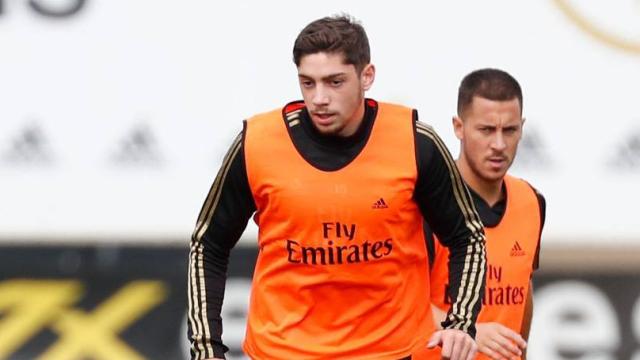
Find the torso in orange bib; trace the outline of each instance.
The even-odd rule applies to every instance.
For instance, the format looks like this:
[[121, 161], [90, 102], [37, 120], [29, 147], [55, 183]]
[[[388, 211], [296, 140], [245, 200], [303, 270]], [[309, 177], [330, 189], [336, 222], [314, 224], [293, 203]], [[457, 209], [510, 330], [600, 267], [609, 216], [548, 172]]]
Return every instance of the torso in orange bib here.
[[[488, 265], [486, 275], [486, 285], [482, 308], [476, 322], [499, 322], [520, 334], [525, 306], [539, 241], [541, 223], [539, 203], [535, 192], [526, 181], [506, 175], [505, 180], [507, 195], [506, 207], [502, 220], [494, 227], [485, 227]], [[443, 246], [436, 239], [435, 244], [436, 254], [431, 275], [431, 302], [443, 310], [448, 310], [451, 301], [447, 296], [448, 272], [447, 262], [449, 253], [447, 248]], [[419, 357], [419, 359], [440, 359], [439, 355], [432, 352], [431, 357]], [[490, 359], [483, 354], [479, 354], [477, 359]]]
[[309, 164], [296, 149], [287, 130], [297, 120], [300, 104], [248, 119], [245, 136], [245, 157], [249, 182], [257, 208], [255, 219], [259, 227], [259, 254], [254, 275], [247, 331], [244, 347], [245, 352], [254, 359], [400, 359], [425, 344], [433, 329], [433, 319], [425, 300], [429, 297], [428, 266], [420, 212], [412, 199], [417, 176], [412, 109], [379, 102], [377, 115], [367, 144], [353, 161], [338, 171], [322, 171]]

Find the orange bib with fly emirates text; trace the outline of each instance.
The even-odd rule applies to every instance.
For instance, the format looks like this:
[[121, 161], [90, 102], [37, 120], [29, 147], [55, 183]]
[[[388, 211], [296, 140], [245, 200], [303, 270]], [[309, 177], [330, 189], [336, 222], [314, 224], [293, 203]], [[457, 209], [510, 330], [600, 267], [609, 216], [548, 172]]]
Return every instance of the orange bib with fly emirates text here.
[[425, 344], [433, 330], [432, 314], [425, 302], [429, 295], [428, 263], [419, 210], [412, 199], [417, 175], [412, 110], [401, 106], [379, 103], [376, 118], [366, 145], [351, 163], [336, 171], [319, 170], [306, 161], [293, 144], [288, 131], [289, 126], [298, 126], [301, 103], [294, 103], [283, 109], [259, 115], [247, 121], [245, 137], [245, 156], [248, 178], [257, 209], [255, 220], [259, 227], [259, 253], [253, 280], [249, 315], [244, 350], [252, 359], [401, 359]]
[[[507, 195], [505, 213], [496, 227], [485, 227], [487, 258], [486, 286], [481, 311], [476, 322], [497, 322], [521, 334], [526, 301], [535, 259], [538, 250], [541, 224], [539, 203], [536, 194], [529, 184], [523, 180], [506, 175], [504, 179]], [[443, 310], [447, 311], [451, 302], [447, 295], [449, 250], [436, 239], [435, 244], [436, 254], [431, 275], [431, 295], [432, 303]], [[417, 360], [440, 359], [440, 353], [434, 351], [425, 356], [414, 356]], [[479, 353], [477, 359], [488, 360], [489, 356]]]

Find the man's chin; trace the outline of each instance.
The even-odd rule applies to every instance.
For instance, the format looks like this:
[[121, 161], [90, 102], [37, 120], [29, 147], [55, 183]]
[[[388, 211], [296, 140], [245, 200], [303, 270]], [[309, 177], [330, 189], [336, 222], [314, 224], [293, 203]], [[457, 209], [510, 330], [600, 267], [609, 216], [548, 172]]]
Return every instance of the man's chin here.
[[314, 127], [318, 132], [319, 133], [326, 136], [335, 136], [339, 134], [340, 130], [340, 129], [334, 126], [330, 125], [326, 126], [327, 125], [322, 125], [315, 123], [314, 122]]
[[483, 179], [484, 177], [485, 181], [492, 182], [498, 182], [502, 180], [506, 174], [507, 170], [501, 170], [497, 171], [493, 170], [489, 171], [484, 174], [483, 175]]

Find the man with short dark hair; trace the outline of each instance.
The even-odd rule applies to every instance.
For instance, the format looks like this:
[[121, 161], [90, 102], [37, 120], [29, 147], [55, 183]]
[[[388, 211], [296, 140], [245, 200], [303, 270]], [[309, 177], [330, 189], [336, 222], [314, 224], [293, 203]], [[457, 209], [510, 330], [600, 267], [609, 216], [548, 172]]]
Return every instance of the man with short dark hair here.
[[[226, 349], [221, 340], [221, 310], [229, 252], [239, 238], [252, 214], [259, 228], [259, 253], [253, 280], [244, 352], [253, 359], [406, 359], [428, 344], [433, 347], [441, 344], [443, 356], [455, 360], [470, 360], [475, 356], [474, 323], [481, 304], [486, 266], [483, 229], [469, 194], [443, 142], [430, 127], [417, 121], [416, 110], [363, 97], [375, 80], [375, 68], [371, 63], [367, 35], [361, 25], [346, 16], [320, 18], [304, 28], [295, 41], [293, 52], [303, 99], [246, 120], [244, 129], [232, 145], [202, 209], [191, 242], [189, 277], [189, 329], [193, 359], [223, 358]], [[429, 306], [428, 262], [422, 225], [424, 216], [452, 253], [453, 292], [458, 296], [444, 323], [444, 330], [436, 331]]]
[[[519, 359], [524, 357], [532, 316], [532, 296], [531, 277], [538, 264], [540, 238], [545, 218], [545, 201], [543, 196], [524, 180], [510, 176], [507, 172], [515, 158], [524, 123], [522, 112], [523, 97], [520, 85], [510, 74], [498, 69], [481, 69], [468, 74], [462, 81], [459, 88], [457, 116], [453, 118], [453, 129], [460, 142], [460, 152], [457, 165], [471, 192], [475, 206], [485, 226], [488, 264], [486, 289], [482, 309], [478, 318], [476, 340], [480, 353], [477, 359]], [[436, 241], [426, 226], [431, 265], [431, 298], [436, 323], [444, 318], [444, 312], [456, 296], [450, 290], [447, 263], [450, 252]], [[414, 356], [419, 359], [440, 359], [440, 353], [425, 353]]]

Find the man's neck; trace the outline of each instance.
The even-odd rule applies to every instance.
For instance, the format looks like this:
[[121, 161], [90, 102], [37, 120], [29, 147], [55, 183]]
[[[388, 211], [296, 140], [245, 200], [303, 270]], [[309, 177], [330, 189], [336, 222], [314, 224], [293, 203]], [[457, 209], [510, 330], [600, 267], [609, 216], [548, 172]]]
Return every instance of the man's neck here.
[[458, 159], [456, 162], [461, 175], [466, 184], [477, 194], [491, 207], [503, 199], [504, 195], [502, 191], [503, 178], [495, 181], [488, 181], [477, 176], [465, 161]]
[[368, 136], [376, 113], [376, 108], [372, 105], [368, 105], [364, 99], [363, 101], [363, 110], [361, 115], [361, 119], [358, 123], [356, 131], [349, 136], [342, 136], [337, 134], [331, 135], [325, 135], [319, 132], [312, 122], [306, 110], [302, 122], [303, 127], [307, 133], [315, 142], [329, 146], [350, 146]]

